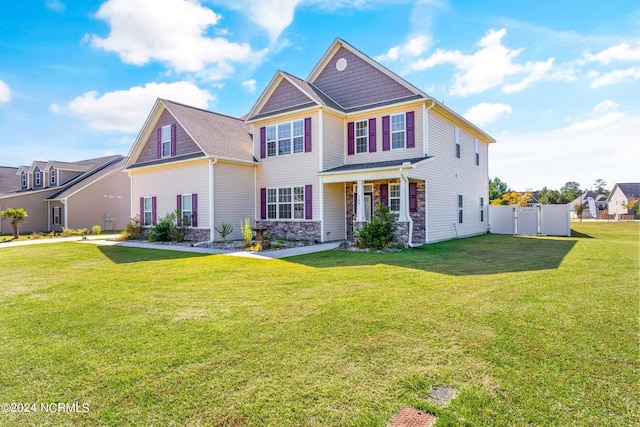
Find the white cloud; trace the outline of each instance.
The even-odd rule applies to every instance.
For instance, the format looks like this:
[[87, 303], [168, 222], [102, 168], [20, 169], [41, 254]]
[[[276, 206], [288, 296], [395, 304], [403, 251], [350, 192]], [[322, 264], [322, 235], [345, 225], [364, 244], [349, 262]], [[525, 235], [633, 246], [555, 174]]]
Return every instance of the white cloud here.
[[512, 110], [511, 106], [504, 104], [497, 103], [493, 104], [489, 103], [481, 103], [469, 109], [463, 116], [477, 126], [483, 126], [494, 122], [504, 115], [511, 114]]
[[63, 111], [63, 109], [56, 103], [49, 105], [49, 110], [55, 114], [61, 114]]
[[615, 109], [619, 108], [619, 104], [611, 100], [605, 100], [595, 106], [594, 111], [600, 112]]
[[612, 85], [620, 83], [629, 82], [640, 79], [640, 67], [632, 67], [632, 68], [610, 71], [603, 74], [597, 71], [590, 71], [587, 76], [591, 79], [590, 88], [596, 88]]
[[255, 79], [251, 79], [242, 82], [242, 87], [250, 93], [254, 93], [256, 90], [256, 81]]
[[[424, 70], [438, 65], [450, 63], [456, 67], [457, 71], [454, 75], [453, 85], [450, 89], [450, 94], [465, 96], [480, 93], [489, 89], [500, 86], [505, 93], [520, 91], [541, 80], [573, 80], [572, 72], [552, 72], [554, 58], [550, 58], [545, 61], [528, 61], [523, 64], [513, 62], [525, 49], [510, 49], [502, 44], [502, 38], [508, 33], [505, 28], [498, 30], [492, 29], [476, 44], [479, 48], [475, 53], [468, 55], [456, 50], [436, 50], [430, 57], [416, 61], [412, 68], [416, 71]], [[507, 78], [521, 77], [520, 81], [513, 83], [508, 83]]]
[[423, 34], [415, 34], [407, 39], [407, 41], [402, 45], [395, 46], [391, 48], [385, 53], [375, 57], [374, 60], [381, 62], [393, 62], [402, 59], [411, 59], [421, 55], [422, 54], [431, 47], [432, 39], [429, 35]]
[[640, 152], [637, 148], [637, 135], [640, 135], [640, 119], [637, 115], [620, 112], [611, 112], [600, 117], [583, 119], [568, 126], [548, 131], [525, 133], [505, 132], [497, 136], [498, 143], [491, 146], [490, 176], [498, 176], [516, 190], [527, 188], [539, 189], [546, 185], [550, 188], [558, 189], [568, 181], [576, 181], [588, 188], [596, 178], [601, 178], [608, 182], [632, 182], [637, 179], [634, 165], [640, 163]]
[[595, 54], [585, 53], [584, 56], [587, 60], [592, 61], [599, 62], [605, 65], [609, 64], [614, 61], [640, 61], [640, 41], [631, 46], [628, 42], [623, 42], [615, 46], [603, 50]]
[[296, 8], [302, 3], [302, 0], [237, 0], [230, 2], [217, 2], [229, 7], [235, 9], [244, 14], [255, 24], [264, 29], [268, 34], [271, 40], [275, 41], [280, 35], [293, 21]]
[[217, 25], [221, 17], [210, 9], [202, 6], [195, 1], [165, 0], [160, 3], [154, 0], [109, 0], [100, 7], [95, 16], [108, 22], [110, 26], [110, 33], [105, 39], [91, 34], [87, 38], [94, 47], [117, 53], [124, 62], [136, 65], [143, 65], [153, 60], [164, 63], [176, 72], [198, 73], [201, 77], [212, 80], [218, 80], [226, 77], [234, 72], [234, 63], [259, 62], [267, 51], [254, 52], [248, 44], [231, 42], [225, 38], [207, 36], [207, 28]]
[[[71, 101], [66, 107], [66, 111], [88, 122], [92, 128], [107, 132], [135, 132], [139, 130], [157, 98], [166, 98], [200, 108], [207, 108], [209, 103], [215, 100], [214, 96], [206, 90], [202, 90], [191, 83], [182, 81], [173, 83], [148, 83], [143, 87], [137, 86], [129, 89], [105, 93], [101, 95], [96, 91], [87, 92]], [[53, 104], [49, 109], [54, 109]]]
[[11, 91], [8, 85], [1, 80], [0, 81], [0, 103], [8, 103], [11, 99]]
[[46, 8], [52, 11], [57, 13], [61, 13], [65, 11], [66, 9], [66, 5], [59, 0], [46, 0], [45, 4]]

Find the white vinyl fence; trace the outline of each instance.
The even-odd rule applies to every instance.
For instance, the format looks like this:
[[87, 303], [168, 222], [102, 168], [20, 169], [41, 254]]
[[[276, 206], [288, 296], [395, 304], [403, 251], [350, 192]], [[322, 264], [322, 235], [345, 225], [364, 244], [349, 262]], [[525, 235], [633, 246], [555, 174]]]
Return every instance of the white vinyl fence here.
[[538, 205], [525, 207], [515, 206], [489, 206], [489, 216], [490, 232], [497, 234], [547, 235], [562, 236], [571, 236], [570, 223], [570, 210], [568, 205]]

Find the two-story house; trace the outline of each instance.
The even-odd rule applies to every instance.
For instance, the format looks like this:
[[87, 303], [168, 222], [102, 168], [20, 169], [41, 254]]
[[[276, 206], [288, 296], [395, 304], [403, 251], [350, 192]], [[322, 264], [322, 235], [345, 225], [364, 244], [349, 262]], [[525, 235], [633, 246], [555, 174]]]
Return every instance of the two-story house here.
[[[15, 172], [17, 184], [13, 190], [0, 193], [0, 210], [11, 208], [24, 208], [28, 214], [28, 220], [20, 226], [21, 232], [39, 232], [62, 231], [62, 228], [90, 228], [95, 225], [99, 225], [106, 230], [121, 230], [127, 225], [130, 208], [130, 184], [129, 177], [121, 171], [126, 160], [121, 154], [72, 162], [52, 161], [33, 161], [31, 166], [20, 166]], [[10, 228], [8, 221], [4, 220], [0, 224], [0, 232], [9, 232]]]
[[488, 176], [488, 146], [494, 139], [448, 108], [341, 39], [336, 39], [305, 80], [282, 71], [277, 72], [243, 121], [159, 99], [132, 149], [127, 169], [132, 177], [132, 213], [139, 213], [146, 225], [152, 225], [160, 215], [185, 206], [185, 195], [198, 194], [197, 223], [201, 238], [216, 239], [214, 228], [224, 220], [234, 226], [247, 215], [271, 237], [319, 241], [352, 240], [356, 229], [371, 219], [379, 202], [387, 206], [398, 216], [397, 240], [406, 244], [421, 244], [487, 232]]

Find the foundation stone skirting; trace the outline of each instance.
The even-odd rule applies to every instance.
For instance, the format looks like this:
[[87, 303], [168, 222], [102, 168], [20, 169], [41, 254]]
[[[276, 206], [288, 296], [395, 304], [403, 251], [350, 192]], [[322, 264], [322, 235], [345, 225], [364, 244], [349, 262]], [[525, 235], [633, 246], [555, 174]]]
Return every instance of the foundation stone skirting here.
[[263, 220], [257, 221], [256, 225], [266, 229], [263, 234], [265, 238], [272, 239], [296, 240], [303, 241], [321, 241], [321, 229], [320, 222], [310, 221], [274, 221]]

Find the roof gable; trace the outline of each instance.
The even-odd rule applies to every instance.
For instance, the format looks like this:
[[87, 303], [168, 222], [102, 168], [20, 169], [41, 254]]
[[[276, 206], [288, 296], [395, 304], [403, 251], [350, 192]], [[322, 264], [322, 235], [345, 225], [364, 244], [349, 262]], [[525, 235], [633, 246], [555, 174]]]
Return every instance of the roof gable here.
[[344, 109], [350, 109], [406, 99], [421, 97], [429, 98], [427, 95], [412, 85], [369, 57], [342, 40], [337, 38], [306, 80], [316, 87], [340, 105]]
[[616, 183], [613, 190], [612, 189], [611, 195], [613, 195], [617, 187], [624, 195], [628, 199], [636, 199], [640, 198], [640, 183]]
[[266, 100], [266, 101], [258, 113], [261, 115], [267, 113], [283, 110], [291, 107], [307, 105], [310, 103], [314, 102], [309, 96], [303, 92], [290, 81], [288, 79], [282, 78], [276, 86], [271, 95]]

